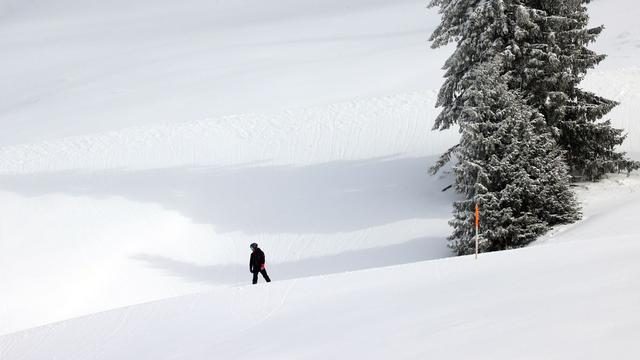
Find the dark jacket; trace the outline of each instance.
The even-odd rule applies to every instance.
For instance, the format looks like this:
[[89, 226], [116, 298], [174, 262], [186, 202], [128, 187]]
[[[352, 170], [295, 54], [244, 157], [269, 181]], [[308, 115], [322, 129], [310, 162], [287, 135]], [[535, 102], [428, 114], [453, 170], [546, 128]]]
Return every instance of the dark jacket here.
[[263, 264], [265, 264], [265, 255], [261, 249], [260, 248], [256, 248], [252, 253], [250, 259], [249, 267], [251, 272], [255, 272], [256, 273], [260, 271]]

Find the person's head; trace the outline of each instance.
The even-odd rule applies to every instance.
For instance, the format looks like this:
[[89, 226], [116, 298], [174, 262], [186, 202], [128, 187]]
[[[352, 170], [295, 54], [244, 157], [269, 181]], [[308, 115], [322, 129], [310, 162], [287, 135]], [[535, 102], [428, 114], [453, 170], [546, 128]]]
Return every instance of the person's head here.
[[252, 243], [250, 246], [251, 250], [254, 251], [258, 248], [258, 244], [256, 243]]

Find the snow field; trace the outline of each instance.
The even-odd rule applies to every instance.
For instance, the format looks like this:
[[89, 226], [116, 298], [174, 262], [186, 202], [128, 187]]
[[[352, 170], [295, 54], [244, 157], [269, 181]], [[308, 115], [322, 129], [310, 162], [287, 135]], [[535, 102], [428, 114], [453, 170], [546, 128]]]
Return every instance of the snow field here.
[[307, 359], [364, 357], [374, 359], [465, 358], [518, 359], [635, 359], [639, 351], [635, 345], [639, 332], [640, 316], [633, 310], [640, 300], [640, 291], [635, 284], [640, 268], [635, 260], [640, 254], [640, 244], [634, 239], [616, 239], [616, 247], [600, 240], [578, 240], [520, 250], [484, 255], [477, 261], [470, 257], [422, 262], [387, 268], [276, 282], [266, 285], [230, 288], [110, 311], [2, 337], [0, 343], [3, 359], [38, 359], [52, 357], [71, 359], [136, 359], [141, 357], [159, 359], [250, 358], [283, 359], [288, 358]]
[[[6, 0], [0, 3], [0, 122], [0, 280], [0, 335], [0, 359], [85, 358], [239, 358], [470, 358], [475, 352], [491, 358], [568, 359], [637, 358], [638, 250], [634, 222], [638, 202], [638, 177], [618, 177], [578, 192], [585, 205], [585, 221], [559, 229], [530, 249], [484, 256], [479, 263], [466, 258], [420, 262], [449, 255], [445, 246], [452, 194], [439, 191], [451, 182], [447, 177], [426, 177], [426, 169], [440, 152], [455, 141], [456, 132], [434, 133], [429, 131], [437, 110], [433, 106], [447, 49], [429, 50], [426, 39], [438, 18], [422, 1], [334, 0], [215, 1], [152, 1]], [[591, 3], [594, 24], [608, 25], [595, 47], [611, 56], [585, 79], [584, 86], [623, 103], [610, 114], [615, 124], [630, 133], [623, 150], [640, 153], [638, 113], [640, 34], [635, 23], [640, 7], [627, 0], [598, 0]], [[248, 244], [255, 241], [265, 248], [273, 284], [248, 289]], [[125, 306], [119, 309], [16, 333], [20, 330]]]
[[[11, 331], [116, 307], [206, 290], [216, 286], [244, 283], [249, 279], [247, 270], [248, 244], [254, 241], [265, 247], [274, 276], [284, 279], [397, 264], [449, 256], [445, 241], [451, 194], [439, 191], [449, 184], [447, 179], [425, 176], [432, 158], [423, 156], [444, 151], [450, 138], [433, 136], [428, 121], [434, 114], [432, 97], [422, 92], [270, 114], [251, 114], [192, 122], [142, 126], [111, 132], [0, 148], [2, 230], [7, 241], [0, 242], [0, 260], [8, 278], [0, 287], [4, 294], [1, 329]], [[39, 280], [35, 282], [22, 281], [26, 277]]]
[[0, 10], [5, 19], [0, 26], [0, 43], [4, 44], [0, 67], [0, 81], [8, 86], [0, 88], [0, 112], [3, 125], [12, 131], [0, 133], [0, 145], [12, 145], [117, 130], [133, 126], [172, 122], [195, 121], [229, 115], [297, 109], [367, 98], [434, 89], [441, 76], [440, 67], [447, 51], [426, 51], [426, 35], [438, 20], [435, 11], [427, 11], [421, 0], [382, 1], [378, 0], [304, 1], [274, 0], [267, 4], [261, 1], [192, 1], [180, 4], [168, 0], [131, 2], [119, 0], [107, 3], [74, 0], [52, 3], [40, 0], [26, 2], [10, 0]]
[[[246, 281], [247, 244], [254, 241], [264, 245], [272, 271], [281, 279], [358, 269], [447, 256], [442, 237], [446, 228], [439, 213], [424, 204], [431, 190], [447, 186], [447, 180], [424, 178], [430, 156], [446, 146], [446, 138], [424, 141], [433, 113], [433, 92], [423, 86], [425, 80], [439, 81], [445, 52], [427, 53], [424, 38], [435, 12], [426, 12], [422, 1], [288, 1], [196, 1], [178, 4], [171, 1], [108, 2], [67, 0], [60, 2], [7, 0], [0, 5], [0, 42], [4, 51], [0, 63], [0, 97], [0, 121], [6, 131], [0, 132], [0, 275], [4, 280], [0, 286], [0, 334], [111, 308], [200, 291]], [[446, 194], [430, 200], [435, 204], [446, 202]], [[313, 267], [298, 266], [301, 259], [312, 261]], [[423, 62], [439, 65], [424, 68]]]

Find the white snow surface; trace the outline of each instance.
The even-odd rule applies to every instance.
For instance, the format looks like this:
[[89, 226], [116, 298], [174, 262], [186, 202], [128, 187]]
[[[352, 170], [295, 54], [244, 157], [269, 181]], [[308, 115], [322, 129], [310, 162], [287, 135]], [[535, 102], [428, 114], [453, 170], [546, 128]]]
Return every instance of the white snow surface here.
[[[640, 243], [635, 229], [610, 230], [622, 222], [633, 221], [640, 209], [640, 176], [628, 177], [618, 176], [579, 192], [585, 203], [586, 220], [535, 246], [515, 251], [483, 254], [475, 261], [472, 256], [436, 260], [329, 275], [298, 278], [253, 286], [236, 286], [129, 307], [53, 324], [0, 337], [1, 359], [39, 359], [52, 358], [75, 359], [254, 359], [321, 359], [328, 358], [413, 359], [436, 358], [467, 359], [636, 359], [640, 353], [636, 343], [640, 333], [640, 313], [635, 310], [640, 302], [640, 287], [636, 284], [640, 273]], [[605, 198], [604, 194], [612, 194], [614, 199]]]
[[[429, 177], [426, 171], [437, 155], [456, 141], [456, 132], [430, 132], [437, 110], [433, 107], [443, 71], [439, 70], [451, 49], [430, 50], [427, 38], [439, 18], [423, 1], [342, 0], [190, 1], [5, 0], [0, 2], [0, 169], [0, 334], [0, 359], [158, 359], [263, 358], [272, 359], [361, 358], [637, 359], [640, 355], [635, 339], [640, 335], [639, 231], [632, 226], [640, 208], [640, 176], [613, 176], [599, 184], [584, 184], [576, 190], [584, 204], [584, 221], [555, 230], [527, 249], [484, 255], [478, 260], [451, 257], [446, 245], [453, 193], [439, 191], [452, 182], [448, 176]], [[615, 125], [629, 132], [623, 150], [639, 154], [640, 30], [635, 24], [640, 10], [631, 0], [596, 0], [590, 5], [593, 22], [608, 27], [594, 47], [610, 57], [586, 78], [584, 86], [622, 103], [610, 114]], [[258, 242], [266, 253], [272, 284], [247, 287], [250, 242]]]

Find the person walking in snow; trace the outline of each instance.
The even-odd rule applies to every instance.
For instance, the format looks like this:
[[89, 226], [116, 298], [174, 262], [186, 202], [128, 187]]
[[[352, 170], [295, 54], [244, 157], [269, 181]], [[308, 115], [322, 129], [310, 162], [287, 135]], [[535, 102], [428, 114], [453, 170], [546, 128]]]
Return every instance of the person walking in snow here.
[[250, 264], [249, 262], [250, 271], [253, 275], [252, 283], [257, 285], [258, 277], [258, 273], [262, 274], [267, 283], [271, 281], [266, 271], [265, 266], [265, 256], [264, 252], [260, 249], [256, 243], [252, 243], [250, 246], [252, 253], [250, 257]]

